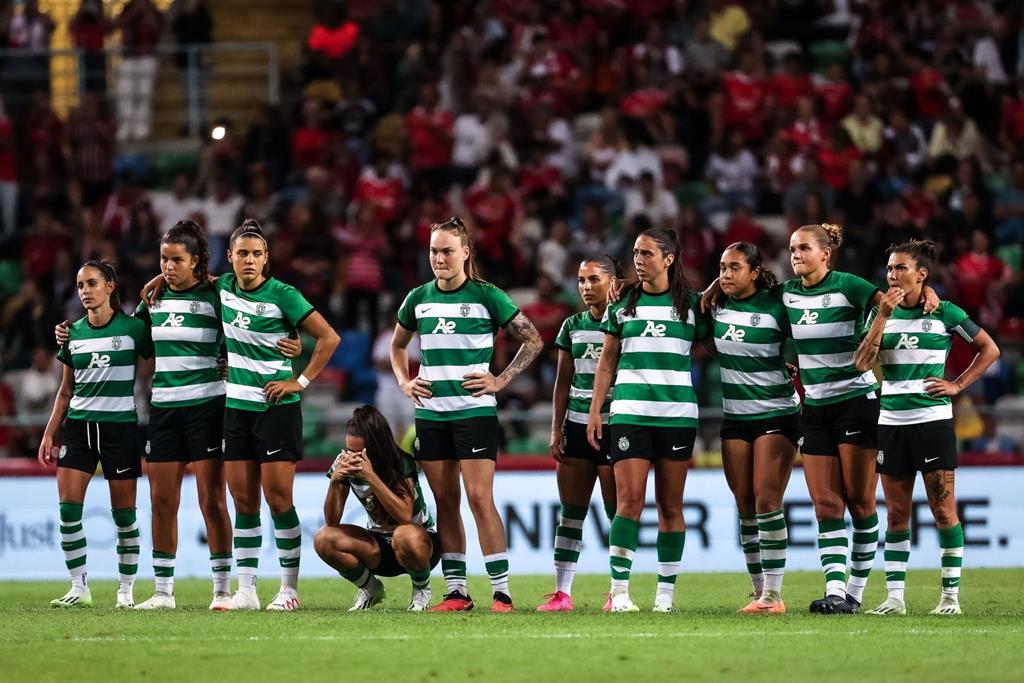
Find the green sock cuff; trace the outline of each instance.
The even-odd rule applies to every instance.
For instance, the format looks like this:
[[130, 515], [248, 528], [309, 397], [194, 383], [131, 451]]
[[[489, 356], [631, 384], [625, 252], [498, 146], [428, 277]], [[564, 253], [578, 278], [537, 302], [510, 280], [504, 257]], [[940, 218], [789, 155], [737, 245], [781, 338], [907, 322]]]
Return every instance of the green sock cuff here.
[[151, 556], [155, 559], [162, 559], [175, 560], [175, 553], [168, 553], [154, 550]]
[[818, 529], [819, 533], [823, 533], [841, 530], [845, 530], [845, 520], [841, 519], [826, 519], [818, 522]]
[[685, 544], [685, 531], [681, 532], [665, 532], [659, 531], [657, 538], [658, 562], [673, 561], [677, 561], [682, 555]]
[[136, 507], [131, 507], [129, 508], [112, 509], [111, 512], [116, 526], [123, 527], [136, 523]]
[[911, 539], [911, 533], [909, 529], [904, 531], [886, 531], [885, 536], [885, 543], [894, 543], [906, 541]]
[[858, 519], [854, 517], [853, 522], [854, 529], [869, 529], [878, 525], [878, 517], [877, 512], [866, 517]]
[[340, 575], [351, 582], [354, 582], [361, 578], [367, 569], [363, 563], [359, 562], [354, 568], [349, 569], [339, 570]]
[[607, 519], [610, 521], [614, 519], [616, 512], [616, 505], [608, 505], [604, 505], [604, 509]]
[[278, 529], [295, 527], [299, 525], [299, 519], [295, 508], [294, 506], [279, 515], [272, 515], [274, 527]]
[[254, 514], [238, 513], [236, 515], [234, 526], [237, 529], [249, 529], [258, 527], [261, 525], [260, 514], [258, 513]]
[[777, 516], [783, 516], [784, 514], [783, 508], [778, 510], [762, 513], [758, 513], [754, 516], [759, 520], [770, 519]]
[[412, 580], [417, 581], [421, 581], [428, 580], [431, 573], [431, 569], [426, 569], [422, 571], [418, 571], [406, 570]]
[[83, 503], [66, 502], [62, 501], [59, 504], [59, 516], [62, 521], [71, 522], [78, 522], [82, 520], [84, 507]]
[[569, 519], [582, 520], [586, 518], [588, 512], [588, 508], [584, 506], [561, 504], [561, 516]]
[[221, 560], [228, 559], [228, 560], [232, 559], [232, 552], [225, 552], [221, 553], [210, 553], [210, 560]]
[[612, 520], [612, 523], [625, 530], [627, 530], [639, 532], [640, 526], [640, 520], [633, 520], [616, 514]]
[[959, 523], [946, 529], [939, 529], [939, 542], [940, 548], [945, 548], [962, 547], [964, 544], [964, 537], [962, 525]]

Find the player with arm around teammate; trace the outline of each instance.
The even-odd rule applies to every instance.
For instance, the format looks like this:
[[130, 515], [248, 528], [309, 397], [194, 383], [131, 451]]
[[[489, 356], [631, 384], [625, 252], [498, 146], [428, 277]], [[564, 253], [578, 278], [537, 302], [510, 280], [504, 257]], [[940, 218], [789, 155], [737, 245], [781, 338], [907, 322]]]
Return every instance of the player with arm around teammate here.
[[[936, 247], [932, 241], [911, 240], [888, 248], [887, 279], [890, 288], [872, 312], [868, 330], [857, 351], [857, 368], [866, 370], [878, 359], [882, 369], [881, 407], [878, 430], [877, 469], [881, 476], [887, 511], [887, 527], [884, 551], [888, 596], [883, 603], [868, 613], [876, 615], [906, 614], [904, 588], [911, 543], [909, 524], [916, 473], [921, 472], [929, 505], [938, 531], [941, 554], [941, 600], [931, 614], [948, 615], [960, 614], [959, 589], [965, 535], [958, 518], [954, 490], [957, 458], [951, 399], [979, 379], [999, 356], [999, 349], [989, 334], [976, 325], [961, 308], [944, 300], [935, 311], [925, 314], [922, 290], [936, 261]], [[945, 362], [956, 334], [978, 351], [966, 371], [953, 381], [944, 380]]]
[[[328, 475], [330, 483], [324, 506], [325, 524], [315, 536], [314, 548], [322, 559], [358, 588], [356, 599], [350, 611], [367, 610], [383, 600], [386, 591], [378, 577], [390, 577], [408, 574], [412, 580], [413, 589], [408, 611], [426, 611], [430, 601], [430, 570], [440, 562], [440, 550], [433, 519], [428, 510], [419, 483], [415, 461], [396, 445], [389, 423], [380, 412], [371, 406], [361, 406], [354, 411], [347, 428], [345, 449], [336, 459]], [[368, 519], [367, 529], [340, 522], [350, 492], [366, 511]]]
[[[61, 384], [39, 448], [38, 461], [45, 466], [57, 465], [61, 546], [72, 584], [67, 594], [50, 602], [53, 607], [84, 607], [93, 605], [87, 578], [87, 545], [83, 522], [83, 506], [87, 488], [99, 463], [110, 490], [111, 510], [116, 530], [119, 580], [115, 606], [128, 609], [134, 606], [133, 586], [137, 573], [140, 535], [136, 521], [137, 479], [142, 475], [134, 392], [137, 360], [152, 357], [152, 344], [146, 324], [121, 312], [117, 291], [117, 276], [114, 267], [105, 261], [87, 261], [76, 275], [77, 292], [87, 315], [69, 326], [69, 340], [62, 346], [56, 358], [64, 364]], [[63, 443], [55, 457], [55, 441], [63, 423]]]

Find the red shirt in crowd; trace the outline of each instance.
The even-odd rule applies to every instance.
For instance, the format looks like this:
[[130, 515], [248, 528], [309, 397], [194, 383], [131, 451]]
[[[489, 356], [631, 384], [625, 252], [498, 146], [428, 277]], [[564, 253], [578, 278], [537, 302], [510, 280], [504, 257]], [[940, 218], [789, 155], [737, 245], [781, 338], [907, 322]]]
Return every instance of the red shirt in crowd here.
[[332, 59], [337, 59], [342, 57], [353, 49], [359, 37], [359, 26], [354, 22], [349, 21], [337, 27], [333, 28], [318, 24], [313, 26], [307, 43], [310, 50], [321, 53]]
[[849, 166], [851, 161], [862, 157], [860, 150], [853, 146], [838, 150], [827, 147], [820, 149], [818, 156], [821, 167], [822, 179], [836, 190], [845, 189], [849, 183]]
[[797, 99], [803, 96], [813, 96], [814, 88], [810, 77], [806, 75], [793, 76], [783, 73], [774, 76], [770, 83], [770, 90], [775, 99], [776, 104], [780, 107], [791, 110], [795, 108]]
[[727, 73], [723, 79], [722, 88], [725, 99], [724, 119], [727, 126], [741, 128], [748, 140], [757, 140], [763, 136], [763, 121], [768, 90], [764, 80], [736, 71]]
[[559, 195], [564, 194], [562, 175], [560, 169], [549, 164], [543, 163], [536, 166], [523, 166], [518, 175], [518, 191], [525, 196], [537, 190], [547, 190], [550, 194]]
[[533, 323], [545, 344], [553, 344], [560, 329], [562, 323], [571, 312], [563, 302], [557, 300], [547, 301], [539, 299], [522, 307], [522, 313]]
[[988, 254], [978, 254], [974, 252], [968, 252], [957, 259], [955, 265], [959, 291], [957, 302], [964, 308], [970, 310], [980, 310], [985, 303], [986, 295], [989, 284], [1004, 277], [1006, 266], [999, 258]]
[[783, 132], [783, 138], [801, 152], [820, 145], [823, 140], [823, 133], [821, 124], [816, 118], [809, 121], [797, 120], [788, 128]]
[[410, 149], [410, 167], [415, 170], [444, 167], [450, 164], [454, 118], [450, 111], [438, 108], [428, 112], [423, 106], [418, 106], [406, 115], [405, 123]]
[[1004, 103], [1002, 108], [1001, 129], [1003, 134], [1013, 141], [1019, 141], [1024, 140], [1024, 102], [1012, 99], [1007, 99]]
[[375, 207], [378, 221], [383, 224], [388, 224], [396, 219], [402, 201], [404, 189], [400, 179], [389, 176], [380, 178], [371, 165], [363, 170], [357, 182], [353, 199], [358, 204], [368, 203]]
[[818, 86], [817, 93], [822, 105], [822, 114], [825, 121], [831, 123], [837, 122], [849, 113], [852, 107], [852, 101], [854, 92], [850, 83], [846, 81], [828, 81]]
[[303, 170], [322, 163], [328, 141], [327, 132], [322, 129], [303, 127], [295, 130], [292, 135], [291, 148], [293, 164], [296, 168]]
[[464, 201], [473, 218], [476, 229], [476, 239], [478, 250], [494, 259], [500, 259], [504, 254], [508, 238], [513, 229], [520, 206], [517, 196], [510, 192], [502, 192], [492, 193], [486, 185], [477, 185], [468, 191]]
[[946, 97], [942, 89], [944, 78], [941, 72], [932, 67], [927, 67], [910, 76], [909, 84], [914, 94], [917, 110], [917, 115], [922, 118], [933, 120], [939, 119], [943, 113], [946, 101]]
[[347, 225], [335, 231], [335, 239], [342, 252], [348, 256], [345, 274], [345, 288], [373, 292], [383, 291], [383, 271], [382, 260], [387, 254], [387, 239], [382, 230], [368, 230], [357, 225]]
[[9, 118], [0, 118], [0, 182], [16, 182], [15, 163], [15, 143], [13, 126]]

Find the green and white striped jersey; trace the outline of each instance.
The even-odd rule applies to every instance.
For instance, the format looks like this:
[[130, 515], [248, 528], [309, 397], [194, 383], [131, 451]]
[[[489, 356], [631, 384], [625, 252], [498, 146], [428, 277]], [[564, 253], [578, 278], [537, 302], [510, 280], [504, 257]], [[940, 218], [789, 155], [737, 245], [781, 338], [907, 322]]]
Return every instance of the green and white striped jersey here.
[[519, 311], [507, 294], [488, 282], [468, 280], [454, 291], [442, 291], [434, 280], [410, 291], [398, 312], [398, 321], [401, 326], [420, 335], [421, 349], [420, 378], [430, 381], [432, 397], [421, 399], [423, 407], [416, 406], [415, 417], [419, 419], [446, 421], [496, 415], [496, 398], [492, 395], [475, 397], [460, 384], [467, 373], [485, 373], [489, 371], [496, 331], [509, 324]]
[[785, 306], [771, 291], [761, 289], [742, 301], [728, 296], [712, 311], [714, 342], [719, 355], [723, 393], [723, 410], [726, 417], [736, 420], [759, 420], [797, 413], [800, 408], [799, 397], [795, 390], [781, 350], [790, 328]]
[[[954, 333], [971, 343], [981, 330], [969, 317], [964, 310], [947, 301], [942, 301], [936, 311], [925, 316], [922, 305], [912, 308], [897, 306], [885, 324], [878, 355], [883, 375], [879, 425], [905, 425], [939, 420], [952, 419], [952, 405], [949, 397], [932, 398], [924, 389], [924, 380], [929, 377], [943, 378], [947, 358], [952, 345]], [[876, 306], [869, 317], [869, 325], [878, 311]]]
[[[257, 412], [267, 411], [268, 405], [261, 389], [271, 381], [287, 381], [292, 379], [292, 359], [283, 357], [276, 346], [278, 341], [295, 333], [301, 324], [315, 309], [296, 288], [271, 277], [254, 289], [245, 291], [239, 285], [234, 273], [219, 276], [216, 283], [221, 305], [221, 317], [228, 358], [228, 378], [226, 386], [226, 407]], [[297, 402], [301, 399], [297, 392], [286, 396], [280, 401], [281, 405]]]
[[[390, 538], [398, 525], [377, 498], [372, 488], [365, 480], [348, 477], [343, 480], [365, 510], [368, 520], [367, 529], [372, 532], [382, 534]], [[412, 522], [421, 525], [429, 532], [436, 531], [435, 521], [429, 511], [419, 483], [417, 466], [412, 458], [402, 453], [402, 465], [407, 477], [412, 480], [414, 496]], [[326, 475], [330, 478], [333, 473], [333, 464]]]
[[225, 395], [225, 387], [217, 368], [217, 362], [223, 340], [220, 317], [220, 303], [217, 290], [211, 283], [202, 282], [184, 291], [165, 289], [159, 300], [149, 307], [142, 301], [134, 314], [149, 325], [155, 352], [155, 372], [152, 384], [152, 406], [162, 408], [173, 408], [197, 405]]
[[864, 329], [864, 319], [877, 288], [866, 280], [846, 272], [830, 271], [820, 282], [811, 287], [804, 287], [798, 277], [781, 284], [783, 302], [787, 310], [793, 339], [796, 347], [801, 380], [805, 390], [805, 403], [809, 405], [825, 405], [868, 394], [880, 388], [871, 371], [859, 372], [854, 365], [854, 356]]
[[671, 295], [668, 291], [656, 294], [642, 292], [638, 298], [635, 315], [627, 316], [624, 311], [630, 295], [624, 294], [623, 299], [609, 306], [601, 325], [601, 330], [620, 338], [620, 354], [610, 408], [610, 425], [627, 424], [657, 427], [696, 427], [698, 415], [697, 398], [692, 385], [691, 368], [691, 348], [694, 341], [704, 338], [709, 333], [709, 322], [706, 316], [699, 314], [699, 300], [696, 294], [688, 294], [689, 306], [686, 320], [681, 320], [672, 304]]
[[[574, 368], [566, 416], [567, 421], [587, 425], [592, 399], [595, 373], [603, 347], [605, 333], [600, 328], [601, 322], [593, 318], [588, 310], [568, 317], [563, 323], [555, 341], [555, 346], [569, 353], [573, 360]], [[610, 409], [610, 394], [606, 399], [601, 410], [602, 423], [607, 423]]]
[[98, 422], [137, 423], [137, 415], [134, 396], [136, 361], [138, 357], [151, 358], [154, 354], [148, 327], [143, 321], [115, 310], [111, 320], [101, 327], [91, 327], [86, 316], [73, 323], [68, 329], [69, 339], [59, 350], [57, 359], [74, 370], [74, 388], [66, 419]]

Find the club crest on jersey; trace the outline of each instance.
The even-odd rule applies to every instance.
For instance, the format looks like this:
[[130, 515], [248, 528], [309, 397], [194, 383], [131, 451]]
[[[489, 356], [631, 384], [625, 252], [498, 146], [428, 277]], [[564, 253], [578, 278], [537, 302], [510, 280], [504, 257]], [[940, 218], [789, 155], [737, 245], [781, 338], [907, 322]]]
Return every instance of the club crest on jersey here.
[[432, 333], [435, 334], [455, 334], [456, 323], [453, 321], [448, 321], [444, 318], [439, 318]]
[[925, 333], [930, 332], [933, 326], [931, 320], [924, 320], [922, 324], [922, 328]]
[[822, 299], [822, 306], [828, 308], [831, 304], [831, 298], [830, 294], [825, 294]]
[[618, 441], [618, 446], [619, 450], [623, 452], [628, 451], [630, 444], [628, 437], [622, 436]]
[[674, 305], [671, 309], [670, 316], [673, 321], [677, 321], [677, 323], [680, 319], [679, 313], [677, 309], [676, 309]]
[[661, 337], [665, 337], [666, 325], [662, 324], [658, 324], [649, 320], [646, 324], [645, 328], [640, 336]]
[[265, 304], [261, 302], [262, 303], [258, 303], [255, 309], [257, 315], [264, 315], [266, 311], [266, 306]]
[[882, 450], [878, 450], [876, 458], [877, 464], [882, 465], [884, 462], [884, 451]]
[[191, 301], [189, 308], [189, 312], [195, 314], [200, 310], [200, 304], [196, 301]]
[[760, 325], [761, 319], [761, 315], [758, 313], [753, 313], [750, 319], [751, 326], [756, 327]]
[[114, 350], [118, 350], [122, 347], [122, 342], [121, 337], [117, 336], [112, 339], [112, 347]]
[[470, 312], [470, 307], [468, 303], [463, 303], [460, 307], [459, 312], [462, 317], [467, 317]]
[[58, 455], [58, 459], [62, 459], [66, 456], [67, 452], [67, 447], [66, 445], [62, 445], [59, 450]]

